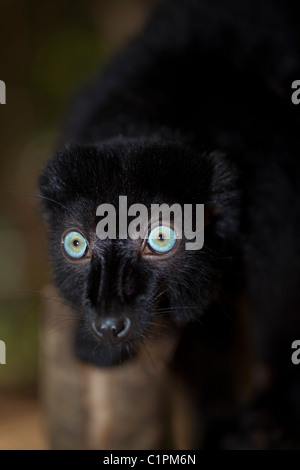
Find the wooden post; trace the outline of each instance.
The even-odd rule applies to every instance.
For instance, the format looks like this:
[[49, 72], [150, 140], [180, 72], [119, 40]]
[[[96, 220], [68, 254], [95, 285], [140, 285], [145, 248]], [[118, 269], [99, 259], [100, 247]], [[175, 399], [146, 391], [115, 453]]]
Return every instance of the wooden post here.
[[57, 302], [58, 293], [51, 286], [44, 289], [46, 302], [42, 313], [41, 330], [41, 393], [47, 430], [51, 448], [56, 449], [167, 449], [192, 448], [193, 437], [191, 427], [193, 413], [187, 401], [183, 383], [173, 375], [168, 367], [179, 341], [178, 335], [173, 331], [154, 341], [135, 358], [119, 366], [104, 369], [76, 360], [73, 354], [73, 342], [76, 320], [71, 319], [69, 307]]

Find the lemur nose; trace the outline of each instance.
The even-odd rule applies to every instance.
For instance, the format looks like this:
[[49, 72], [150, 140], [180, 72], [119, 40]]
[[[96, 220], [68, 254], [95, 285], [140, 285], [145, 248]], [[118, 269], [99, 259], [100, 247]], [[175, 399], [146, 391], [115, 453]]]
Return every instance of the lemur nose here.
[[130, 329], [131, 323], [129, 317], [106, 317], [106, 318], [94, 320], [92, 323], [92, 328], [97, 337], [106, 342], [111, 343], [115, 343], [120, 342], [126, 338]]

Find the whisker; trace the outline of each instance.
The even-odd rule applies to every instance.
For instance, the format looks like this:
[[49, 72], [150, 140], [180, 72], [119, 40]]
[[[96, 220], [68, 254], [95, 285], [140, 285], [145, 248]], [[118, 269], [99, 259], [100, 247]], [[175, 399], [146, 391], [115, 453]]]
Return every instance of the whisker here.
[[18, 291], [22, 291], [40, 294], [42, 297], [39, 302], [40, 304], [44, 301], [54, 301], [59, 303], [70, 308], [71, 312], [70, 311], [70, 315], [72, 315], [72, 311], [75, 311], [79, 313], [83, 316], [85, 315], [85, 311], [74, 306], [71, 302], [67, 301], [64, 297], [58, 296], [45, 296], [43, 291], [41, 290], [27, 289], [17, 289]]
[[144, 335], [142, 338], [142, 343], [145, 348], [145, 350], [149, 358], [151, 365], [153, 368], [156, 373], [157, 371], [157, 367], [156, 367], [152, 357], [150, 351], [148, 347], [147, 341], [148, 341], [146, 337]]
[[159, 312], [163, 312], [174, 311], [181, 309], [187, 309], [189, 310], [194, 309], [199, 310], [199, 307], [190, 306], [184, 306], [182, 307], [174, 307], [158, 308], [155, 311], [159, 313]]
[[83, 228], [82, 224], [78, 221], [77, 215], [71, 211], [69, 207], [60, 202], [56, 200], [38, 193], [33, 193], [29, 192], [12, 190], [0, 189], [0, 192], [10, 193], [13, 194], [20, 195], [24, 196], [25, 195], [29, 197], [46, 200], [55, 204], [56, 204], [64, 209], [76, 219], [77, 223], [77, 225], [83, 229]]
[[54, 203], [62, 207], [67, 210], [69, 210], [69, 208], [63, 204], [58, 201], [53, 199], [46, 196], [44, 196], [38, 193], [25, 192], [23, 191], [10, 190], [2, 189], [1, 187], [0, 191], [3, 192], [20, 195], [24, 196], [24, 195], [37, 198], [44, 199]]

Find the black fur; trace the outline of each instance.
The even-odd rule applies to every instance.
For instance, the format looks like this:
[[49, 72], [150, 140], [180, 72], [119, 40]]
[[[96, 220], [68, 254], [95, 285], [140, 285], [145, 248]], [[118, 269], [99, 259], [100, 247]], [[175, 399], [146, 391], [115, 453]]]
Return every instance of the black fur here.
[[[241, 0], [169, 0], [159, 7], [142, 35], [116, 57], [101, 76], [93, 81], [80, 92], [71, 109], [60, 148], [49, 162], [40, 179], [40, 192], [43, 197], [56, 283], [65, 298], [84, 314], [78, 333], [77, 355], [101, 366], [119, 363], [143, 347], [144, 338], [152, 334], [152, 324], [159, 315], [158, 308], [172, 309], [166, 321], [182, 331], [182, 339], [174, 365], [184, 373], [202, 413], [205, 446], [216, 448], [282, 448], [299, 446], [300, 404], [300, 372], [291, 362], [291, 343], [300, 337], [299, 240], [299, 146], [298, 135], [300, 110], [291, 103], [291, 83], [300, 77], [300, 30], [295, 1]], [[204, 248], [197, 253], [180, 249], [169, 260], [151, 261], [140, 256], [136, 242], [128, 240], [101, 241], [95, 239], [96, 207], [103, 202], [117, 204], [119, 195], [128, 195], [128, 203], [205, 203], [207, 219]], [[237, 404], [237, 381], [244, 364], [233, 359], [242, 354], [242, 345], [249, 341], [254, 364], [264, 364], [270, 376], [267, 386], [254, 390], [246, 405]], [[91, 319], [112, 312], [126, 312], [133, 324], [129, 338], [119, 345], [102, 344], [92, 337], [89, 326]], [[71, 263], [63, 257], [60, 247], [62, 232], [73, 226], [78, 227], [95, 247], [89, 263]], [[251, 311], [251, 320], [247, 325], [245, 338], [238, 342], [245, 303]]]

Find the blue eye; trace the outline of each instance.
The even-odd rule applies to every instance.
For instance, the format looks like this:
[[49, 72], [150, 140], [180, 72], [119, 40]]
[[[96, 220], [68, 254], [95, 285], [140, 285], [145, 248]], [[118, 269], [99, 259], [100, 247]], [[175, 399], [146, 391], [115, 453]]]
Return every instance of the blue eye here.
[[72, 258], [77, 259], [82, 258], [86, 252], [87, 246], [87, 242], [85, 239], [79, 232], [75, 231], [72, 231], [67, 233], [63, 240], [63, 243], [64, 249], [68, 256]]
[[166, 253], [170, 251], [175, 246], [176, 242], [176, 235], [173, 229], [167, 226], [158, 226], [149, 233], [148, 242], [151, 248], [155, 251], [159, 253]]

